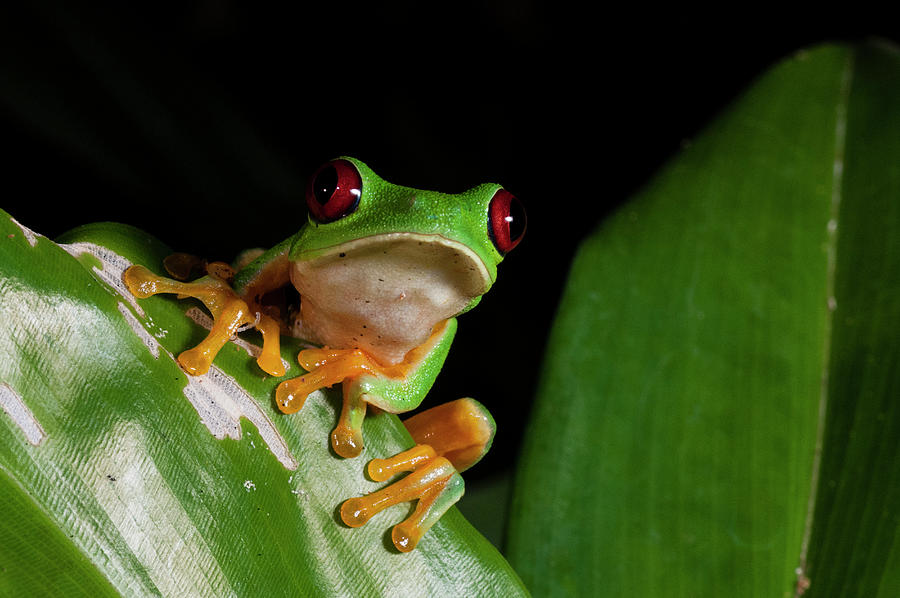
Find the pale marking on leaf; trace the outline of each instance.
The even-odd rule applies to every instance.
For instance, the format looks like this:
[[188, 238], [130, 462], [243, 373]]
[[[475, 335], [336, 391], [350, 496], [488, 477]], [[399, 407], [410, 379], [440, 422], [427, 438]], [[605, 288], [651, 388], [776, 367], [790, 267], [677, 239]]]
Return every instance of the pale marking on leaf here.
[[154, 358], [158, 359], [159, 355], [159, 342], [144, 328], [140, 322], [132, 313], [124, 303], [118, 302], [117, 306], [119, 311], [123, 316], [134, 332], [148, 349]]
[[15, 391], [6, 383], [0, 383], [0, 405], [7, 414], [12, 420], [22, 431], [27, 441], [34, 446], [39, 446], [46, 436], [45, 432], [31, 410], [27, 406], [19, 394]]
[[[210, 331], [213, 323], [212, 318], [198, 307], [192, 305], [184, 314], [197, 324]], [[229, 341], [246, 351], [248, 355], [256, 359], [261, 354], [262, 348], [239, 337], [236, 336]], [[282, 358], [281, 360], [286, 372], [290, 370], [290, 363]]]
[[285, 441], [272, 422], [255, 401], [236, 381], [216, 366], [212, 366], [207, 374], [200, 376], [188, 376], [188, 383], [184, 390], [185, 395], [197, 411], [203, 423], [216, 438], [221, 439], [227, 437], [237, 440], [241, 438], [240, 418], [244, 417], [254, 424], [271, 451], [287, 470], [296, 470], [299, 464], [290, 451]]
[[[187, 376], [188, 383], [183, 392], [199, 414], [202, 422], [217, 439], [231, 438], [237, 440], [241, 439], [240, 417], [245, 417], [255, 425], [271, 451], [286, 469], [295, 470], [299, 464], [289, 450], [286, 443], [271, 421], [252, 398], [238, 383], [213, 365], [205, 376]], [[83, 253], [89, 253], [101, 261], [103, 269], [93, 268], [102, 281], [110, 286], [131, 304], [143, 319], [146, 315], [122, 280], [122, 272], [132, 265], [130, 261], [107, 248], [86, 242], [80, 242], [60, 246], [76, 258]], [[156, 357], [161, 348], [174, 362], [175, 357], [155, 341], [137, 321], [135, 326], [129, 316], [127, 308], [120, 304], [119, 310], [151, 352]], [[149, 340], [156, 346], [155, 354]]]
[[120, 422], [105, 437], [109, 440], [97, 444], [90, 457], [92, 476], [83, 476], [98, 503], [159, 592], [166, 596], [232, 596], [236, 595], [201, 532], [170, 487], [170, 483], [157, 468], [149, 450], [150, 442], [139, 427], [127, 422]]
[[107, 248], [89, 242], [78, 242], [70, 244], [60, 244], [61, 247], [76, 258], [83, 254], [87, 253], [97, 258], [103, 265], [102, 270], [92, 266], [93, 272], [104, 282], [130, 303], [141, 317], [145, 317], [144, 311], [127, 287], [122, 279], [123, 272], [132, 265], [130, 261]]
[[26, 239], [31, 247], [35, 247], [37, 242], [37, 238], [44, 236], [33, 231], [27, 227], [18, 222], [15, 218], [10, 217], [10, 221], [14, 224], [21, 230], [23, 235]]
[[818, 407], [815, 447], [812, 466], [809, 494], [795, 587], [795, 597], [801, 596], [809, 586], [808, 567], [807, 559], [814, 521], [817, 498], [829, 398], [829, 387], [832, 331], [834, 314], [838, 306], [834, 294], [840, 207], [841, 201], [846, 140], [847, 111], [855, 63], [851, 53], [846, 59], [841, 78], [835, 115], [835, 137], [830, 208], [830, 215], [826, 225], [827, 243], [826, 272], [826, 311], [824, 327], [824, 339], [822, 369]]

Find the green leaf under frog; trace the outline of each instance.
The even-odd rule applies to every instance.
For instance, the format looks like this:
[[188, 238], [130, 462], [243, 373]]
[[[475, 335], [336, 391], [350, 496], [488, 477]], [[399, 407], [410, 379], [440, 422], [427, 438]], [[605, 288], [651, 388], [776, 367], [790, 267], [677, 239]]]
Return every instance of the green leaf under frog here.
[[801, 52], [769, 71], [648, 185], [583, 244], [573, 266], [551, 340], [537, 405], [523, 453], [512, 514], [509, 558], [535, 595], [598, 596], [894, 596], [900, 594], [900, 211], [900, 56], [896, 48], [870, 43], [859, 47], [825, 46]]
[[[121, 272], [129, 263], [158, 264], [170, 250], [139, 230], [107, 223], [75, 229], [57, 244], [34, 233], [0, 211], [0, 406], [0, 595], [18, 595], [310, 596], [315, 595], [519, 595], [525, 593], [516, 575], [495, 549], [452, 508], [410, 554], [399, 554], [390, 543], [390, 527], [409, 513], [408, 504], [392, 507], [358, 530], [342, 525], [336, 511], [343, 499], [368, 493], [379, 486], [364, 477], [365, 459], [340, 459], [329, 449], [329, 435], [338, 416], [339, 398], [329, 393], [313, 393], [300, 413], [287, 417], [274, 409], [273, 392], [279, 380], [265, 375], [254, 363], [259, 343], [242, 338], [225, 346], [207, 376], [187, 377], [173, 357], [205, 336], [203, 311], [196, 305], [161, 296], [137, 302], [121, 285]], [[368, 418], [364, 432], [369, 456], [393, 455], [413, 444], [397, 417], [383, 413]], [[298, 342], [286, 341], [281, 355], [296, 375]]]

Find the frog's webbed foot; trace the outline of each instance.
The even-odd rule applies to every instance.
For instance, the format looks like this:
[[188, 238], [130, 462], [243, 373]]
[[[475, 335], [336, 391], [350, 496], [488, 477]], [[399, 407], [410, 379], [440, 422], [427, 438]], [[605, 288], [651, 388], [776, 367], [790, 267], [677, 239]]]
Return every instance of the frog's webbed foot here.
[[332, 433], [332, 446], [337, 454], [346, 458], [357, 456], [363, 450], [362, 425], [366, 410], [365, 395], [353, 381], [365, 373], [392, 378], [402, 378], [406, 372], [406, 367], [402, 364], [394, 366], [382, 366], [361, 349], [330, 349], [326, 347], [317, 349], [305, 349], [298, 354], [298, 362], [308, 373], [281, 383], [276, 390], [276, 404], [281, 411], [287, 414], [300, 410], [311, 392], [343, 382], [343, 405], [337, 426]]
[[[455, 332], [455, 320], [447, 320], [437, 325], [426, 342], [408, 352], [400, 363], [385, 366], [361, 349], [333, 349], [326, 347], [302, 350], [298, 355], [298, 362], [307, 373], [281, 383], [276, 391], [276, 405], [283, 413], [294, 413], [300, 409], [311, 392], [343, 382], [343, 406], [337, 426], [332, 434], [332, 445], [336, 453], [343, 457], [356, 457], [363, 448], [361, 429], [367, 403], [373, 403], [393, 412], [407, 411], [416, 407], [432, 383]], [[404, 398], [412, 398], [404, 404]]]
[[257, 362], [262, 369], [271, 375], [278, 376], [285, 375], [284, 366], [280, 357], [279, 324], [270, 317], [250, 309], [247, 303], [238, 296], [221, 274], [227, 272], [226, 268], [216, 268], [214, 263], [209, 265], [208, 275], [193, 282], [183, 282], [155, 274], [143, 266], [135, 265], [124, 271], [122, 278], [129, 290], [137, 297], [142, 299], [158, 294], [177, 294], [179, 298], [192, 297], [199, 299], [213, 315], [214, 323], [207, 337], [196, 346], [181, 353], [178, 357], [178, 363], [191, 375], [201, 375], [207, 372], [215, 356], [228, 340], [244, 327], [255, 325], [263, 335], [263, 348]]
[[460, 473], [475, 464], [489, 449], [495, 430], [494, 421], [484, 407], [474, 399], [464, 398], [432, 408], [408, 419], [404, 423], [416, 443], [415, 447], [388, 459], [374, 459], [367, 466], [369, 477], [375, 481], [385, 481], [399, 473], [410, 472], [407, 476], [374, 493], [345, 501], [340, 510], [342, 520], [350, 527], [359, 527], [380, 511], [392, 505], [417, 499], [418, 503], [412, 515], [392, 529], [392, 539], [396, 548], [404, 553], [412, 550], [427, 531], [464, 494], [464, 483]]

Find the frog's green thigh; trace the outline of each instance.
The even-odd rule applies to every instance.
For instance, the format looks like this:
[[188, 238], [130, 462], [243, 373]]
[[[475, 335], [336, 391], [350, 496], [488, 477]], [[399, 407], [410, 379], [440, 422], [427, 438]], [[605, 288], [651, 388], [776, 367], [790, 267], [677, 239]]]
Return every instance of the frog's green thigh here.
[[404, 552], [412, 550], [427, 531], [464, 494], [464, 482], [459, 474], [479, 461], [489, 448], [495, 432], [495, 423], [486, 408], [472, 398], [464, 398], [432, 408], [408, 419], [404, 423], [416, 443], [415, 447], [388, 459], [373, 459], [368, 466], [369, 477], [376, 481], [384, 481], [399, 473], [411, 472], [408, 476], [374, 493], [345, 501], [341, 508], [341, 518], [348, 526], [357, 527], [366, 523], [373, 515], [394, 504], [418, 499], [418, 503], [412, 515], [392, 529], [392, 539], [397, 549]]
[[258, 314], [250, 310], [247, 303], [236, 294], [226, 282], [212, 275], [187, 283], [157, 275], [143, 266], [135, 265], [125, 271], [122, 278], [129, 290], [137, 297], [142, 299], [158, 294], [176, 294], [180, 297], [193, 297], [201, 300], [213, 316], [214, 322], [207, 337], [196, 346], [181, 353], [178, 357], [179, 364], [191, 375], [201, 375], [206, 373], [216, 355], [228, 340], [243, 326], [256, 323], [264, 338], [264, 347], [257, 361], [261, 368], [273, 375], [279, 376], [285, 374], [279, 353], [278, 324], [267, 316]]

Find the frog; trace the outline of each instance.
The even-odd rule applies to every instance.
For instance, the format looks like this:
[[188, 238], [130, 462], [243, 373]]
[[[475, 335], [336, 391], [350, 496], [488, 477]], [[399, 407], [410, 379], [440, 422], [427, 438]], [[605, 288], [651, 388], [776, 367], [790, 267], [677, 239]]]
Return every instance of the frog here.
[[[277, 408], [286, 415], [299, 411], [310, 392], [341, 384], [342, 407], [330, 440], [334, 452], [341, 458], [357, 457], [364, 448], [362, 429], [367, 406], [398, 415], [414, 410], [423, 402], [444, 362], [457, 329], [457, 317], [476, 307], [497, 279], [498, 264], [521, 242], [527, 224], [523, 204], [500, 184], [484, 183], [456, 195], [390, 184], [357, 158], [343, 156], [324, 163], [309, 179], [305, 194], [308, 218], [296, 234], [266, 250], [258, 249], [242, 254], [233, 265], [216, 262], [205, 267], [205, 275], [188, 283], [187, 269], [167, 263], [171, 278], [155, 274], [143, 265], [133, 265], [123, 272], [123, 282], [139, 300], [161, 293], [199, 299], [214, 317], [206, 339], [179, 354], [176, 361], [190, 376], [204, 375], [223, 346], [240, 331], [255, 327], [263, 337], [257, 364], [268, 376], [283, 377], [286, 372], [280, 349], [281, 335], [297, 337], [310, 344], [296, 358], [305, 373], [278, 383], [274, 397]], [[392, 541], [400, 552], [412, 551], [429, 528], [464, 494], [461, 473], [477, 463], [489, 449], [497, 429], [493, 417], [480, 402], [467, 397], [424, 410], [402, 421], [416, 444], [394, 456], [372, 459], [367, 466], [368, 477], [377, 483], [399, 478], [371, 494], [347, 499], [340, 507], [341, 520], [350, 527], [362, 526], [383, 509], [397, 503], [417, 501], [411, 516], [391, 528]], [[299, 306], [284, 297], [299, 295]]]

